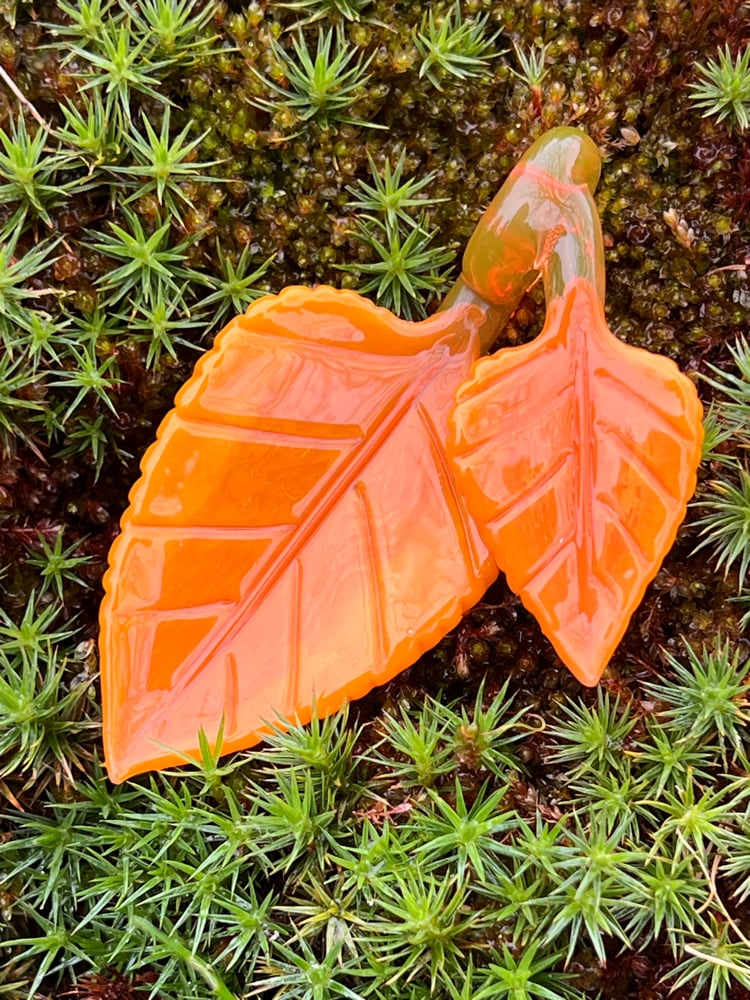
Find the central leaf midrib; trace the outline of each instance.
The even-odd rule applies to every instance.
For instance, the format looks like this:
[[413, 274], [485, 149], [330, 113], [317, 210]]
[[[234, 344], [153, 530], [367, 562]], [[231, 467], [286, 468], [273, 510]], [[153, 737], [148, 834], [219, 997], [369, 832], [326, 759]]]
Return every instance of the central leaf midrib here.
[[589, 366], [589, 347], [585, 330], [582, 325], [572, 323], [570, 338], [571, 366], [573, 370], [574, 412], [574, 434], [578, 435], [579, 445], [578, 454], [574, 457], [576, 492], [573, 509], [581, 514], [581, 525], [575, 525], [576, 561], [580, 593], [585, 585], [594, 564], [592, 545], [594, 540], [593, 530], [594, 474], [596, 439], [594, 433], [594, 417], [592, 413], [591, 370]]
[[212, 638], [221, 623], [216, 624], [183, 667], [185, 675], [178, 680], [177, 688], [189, 684], [209, 660], [220, 654], [222, 647], [229, 642], [251, 614], [260, 606], [300, 552], [316, 526], [306, 521], [306, 516], [310, 509], [323, 509], [325, 521], [333, 509], [351, 488], [385, 438], [390, 437], [396, 427], [410, 412], [416, 400], [435, 375], [445, 364], [445, 358], [430, 359], [421, 375], [411, 378], [408, 391], [403, 392], [403, 380], [380, 409], [378, 414], [379, 424], [375, 432], [367, 435], [359, 445], [355, 445], [339, 468], [341, 474], [327, 478], [322, 488], [312, 499], [300, 519], [299, 526], [278, 542], [278, 547], [269, 551], [267, 557], [267, 568], [260, 578], [234, 606], [230, 623], [217, 638]]

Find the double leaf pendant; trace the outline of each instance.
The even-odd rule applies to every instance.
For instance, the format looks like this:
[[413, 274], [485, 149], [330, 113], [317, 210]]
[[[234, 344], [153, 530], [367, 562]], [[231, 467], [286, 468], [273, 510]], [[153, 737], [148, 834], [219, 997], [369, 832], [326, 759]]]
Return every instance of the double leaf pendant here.
[[[466, 248], [461, 277], [437, 314], [420, 323], [406, 322], [350, 291], [293, 287], [259, 300], [225, 327], [181, 390], [146, 454], [111, 554], [100, 618], [105, 760], [112, 781], [178, 763], [198, 749], [198, 730], [215, 735], [223, 723], [223, 750], [241, 750], [261, 740], [280, 717], [308, 721], [313, 711], [324, 715], [395, 676], [441, 639], [482, 595], [501, 569], [567, 666], [583, 684], [596, 685], [644, 592], [671, 546], [695, 485], [702, 440], [702, 411], [693, 383], [668, 359], [625, 344], [612, 335], [605, 320], [602, 237], [592, 195], [601, 166], [595, 145], [579, 130], [564, 127], [545, 134], [523, 157], [487, 210]], [[486, 354], [527, 288], [541, 277], [548, 307], [543, 331], [531, 344]]]

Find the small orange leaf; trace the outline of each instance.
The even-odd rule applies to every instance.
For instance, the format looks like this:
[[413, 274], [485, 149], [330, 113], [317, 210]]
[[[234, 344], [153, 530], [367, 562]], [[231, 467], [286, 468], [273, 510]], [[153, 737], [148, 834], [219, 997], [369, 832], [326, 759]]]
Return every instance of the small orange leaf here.
[[260, 740], [278, 714], [309, 720], [314, 699], [318, 713], [334, 710], [394, 676], [441, 639], [498, 574], [449, 472], [445, 447], [447, 420], [457, 389], [479, 352], [477, 329], [483, 312], [475, 306], [458, 307], [419, 324], [404, 322], [355, 294], [326, 288], [287, 288], [280, 296], [263, 298], [226, 327], [180, 392], [144, 459], [106, 574], [100, 638], [106, 763], [115, 782], [148, 769], [183, 762], [163, 745], [196, 754], [199, 727], [214, 735], [225, 717], [223, 750], [242, 749]]
[[649, 583], [672, 544], [695, 486], [702, 441], [701, 408], [693, 383], [668, 359], [619, 342], [607, 327], [600, 300], [588, 280], [575, 277], [549, 305], [544, 330], [531, 344], [503, 351], [476, 362], [472, 378], [459, 389], [448, 450], [471, 511], [511, 588], [518, 593], [573, 674], [585, 685], [596, 684]]

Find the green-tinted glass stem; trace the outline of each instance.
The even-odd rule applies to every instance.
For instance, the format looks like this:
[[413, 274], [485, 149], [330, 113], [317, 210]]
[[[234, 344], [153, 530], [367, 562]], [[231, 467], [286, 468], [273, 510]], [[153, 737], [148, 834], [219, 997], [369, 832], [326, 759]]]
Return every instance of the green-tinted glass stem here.
[[480, 307], [486, 315], [479, 329], [483, 352], [487, 351], [525, 292], [541, 275], [548, 304], [561, 293], [572, 278], [583, 277], [589, 281], [603, 302], [605, 286], [602, 234], [592, 195], [600, 174], [600, 157], [593, 140], [577, 129], [562, 127], [548, 133], [532, 145], [513, 171], [482, 217], [469, 242], [463, 258], [462, 274], [441, 305], [443, 310], [470, 302]]

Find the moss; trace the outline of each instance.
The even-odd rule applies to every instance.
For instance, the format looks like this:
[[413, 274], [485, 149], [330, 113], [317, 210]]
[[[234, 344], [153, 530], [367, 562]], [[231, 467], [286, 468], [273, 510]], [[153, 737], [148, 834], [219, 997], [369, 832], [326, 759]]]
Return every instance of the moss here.
[[[421, 6], [393, 0], [373, 0], [354, 21], [332, 12], [337, 29], [368, 62], [369, 81], [352, 100], [352, 118], [376, 125], [300, 123], [299, 116], [282, 102], [273, 113], [259, 107], [264, 77], [285, 82], [272, 40], [288, 48], [290, 29], [307, 15], [271, 3], [223, 3], [205, 33], [217, 40], [188, 67], [165, 70], [162, 93], [174, 101], [174, 127], [194, 122], [192, 135], [206, 134], [196, 154], [200, 161], [217, 160], [211, 182], [197, 179], [183, 185], [191, 204], [172, 237], [193, 236], [186, 265], [207, 276], [219, 269], [218, 246], [236, 262], [246, 246], [256, 264], [272, 259], [259, 287], [274, 292], [289, 284], [356, 284], [338, 266], [369, 261], [367, 246], [356, 240], [348, 186], [369, 175], [368, 153], [378, 165], [405, 155], [405, 176], [435, 174], [427, 189], [426, 223], [439, 229], [443, 244], [462, 248], [486, 205], [523, 150], [548, 127], [572, 123], [591, 133], [606, 159], [596, 197], [605, 234], [609, 323], [625, 341], [667, 354], [694, 375], [728, 363], [727, 345], [748, 328], [750, 286], [745, 266], [750, 242], [750, 139], [696, 113], [687, 88], [693, 64], [711, 57], [720, 43], [736, 47], [750, 40], [747, 5], [709, 0], [664, 0], [596, 3], [589, 0], [467, 0], [464, 15], [489, 15], [488, 31], [502, 31], [496, 46], [511, 51], [490, 61], [488, 72], [470, 80], [441, 76], [441, 90], [419, 74], [420, 58], [412, 36], [421, 19]], [[49, 235], [62, 238], [54, 262], [30, 281], [39, 306], [95, 335], [97, 357], [113, 360], [121, 381], [113, 390], [114, 414], [92, 397], [65, 428], [46, 435], [35, 410], [19, 411], [19, 432], [0, 457], [0, 565], [6, 567], [4, 609], [19, 615], [38, 580], [26, 562], [40, 535], [52, 539], [59, 530], [86, 561], [65, 585], [63, 617], [77, 626], [79, 643], [95, 639], [100, 580], [138, 462], [195, 358], [217, 330], [185, 326], [184, 341], [149, 366], [147, 344], [134, 335], [129, 310], [112, 310], [97, 282], [112, 264], [91, 246], [90, 231], [107, 231], [108, 221], [122, 221], [122, 191], [113, 173], [113, 188], [80, 186], [64, 203], [50, 206], [51, 228], [39, 222], [22, 233], [19, 256]], [[453, 695], [471, 698], [489, 663], [492, 676], [510, 676], [521, 701], [541, 713], [554, 712], [564, 695], [579, 689], [529, 615], [501, 581], [460, 626], [407, 674], [367, 698], [358, 710], [367, 719], [408, 691], [418, 698], [441, 684]], [[705, 558], [691, 558], [693, 514], [635, 616], [604, 680], [645, 712], [643, 685], [661, 665], [661, 649], [676, 650], [683, 633], [698, 644], [720, 634], [738, 639], [741, 609], [731, 601], [734, 580], [723, 581]], [[0, 63], [46, 122], [64, 127], [59, 105], [69, 99], [82, 106], [77, 77], [83, 63], [49, 27], [68, 21], [55, 2], [0, 7]], [[653, 955], [612, 957], [611, 970], [603, 973], [590, 955], [584, 978], [608, 1000], [624, 996], [622, 982], [654, 982], [667, 959], [658, 949]], [[505, 343], [523, 343], [540, 329], [545, 307], [537, 287], [524, 300], [502, 336]], [[537, 95], [513, 73], [512, 42], [525, 49], [545, 43], [547, 72]], [[98, 475], [90, 448], [76, 451], [75, 433], [100, 419], [105, 441]], [[24, 389], [25, 402], [66, 409], [67, 400], [45, 381]], [[544, 776], [545, 740], [541, 735], [523, 745], [532, 783]], [[145, 195], [130, 206], [148, 229], [160, 217], [157, 199]], [[159, 103], [143, 93], [134, 99], [133, 115], [161, 121]], [[0, 127], [16, 114], [16, 98], [0, 86]], [[185, 318], [200, 298], [197, 284], [185, 304]], [[9, 219], [14, 207], [0, 204], [0, 225]], [[301, 29], [311, 41], [317, 36], [314, 22]], [[20, 796], [22, 780], [9, 782]]]

